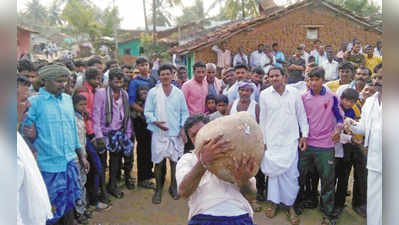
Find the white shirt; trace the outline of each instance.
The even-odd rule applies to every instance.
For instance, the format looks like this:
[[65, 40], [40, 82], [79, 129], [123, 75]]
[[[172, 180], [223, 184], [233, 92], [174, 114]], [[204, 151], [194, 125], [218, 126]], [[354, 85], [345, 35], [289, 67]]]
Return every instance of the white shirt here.
[[238, 52], [234, 57], [233, 62], [233, 66], [236, 66], [238, 64], [243, 64], [248, 65], [248, 57], [247, 55], [243, 53], [243, 54], [242, 58], [241, 56]]
[[263, 51], [259, 53], [259, 52], [260, 51], [256, 50], [252, 52], [250, 56], [250, 63], [251, 67], [263, 67], [265, 64], [268, 58], [266, 55]]
[[311, 51], [310, 54], [311, 55], [315, 57], [315, 61], [317, 65], [321, 65], [323, 62], [324, 61], [328, 60], [327, 57], [327, 55], [325, 51], [324, 52], [323, 56], [321, 56], [319, 52], [315, 49]]
[[267, 162], [271, 162], [275, 165], [264, 165], [265, 160], [262, 161], [261, 170], [267, 175], [272, 176], [276, 176], [283, 173], [290, 168], [296, 157], [300, 129], [303, 137], [308, 138], [309, 127], [306, 114], [300, 93], [292, 87], [286, 86], [282, 96], [271, 86], [261, 92], [259, 100], [260, 112], [260, 124], [267, 149], [264, 156], [268, 158]]
[[323, 60], [320, 65], [325, 71], [325, 77], [326, 81], [328, 81], [335, 80], [339, 78], [338, 74], [338, 70], [339, 64], [338, 62], [334, 60], [333, 59], [331, 63], [330, 64], [329, 60]]
[[381, 57], [382, 57], [382, 55], [380, 51], [379, 52], [378, 48], [375, 48], [374, 51], [373, 55], [375, 55]]
[[[189, 213], [188, 221], [194, 216], [203, 213], [224, 202], [229, 202], [234, 205], [237, 209], [249, 214], [250, 217], [253, 217], [253, 211], [251, 206], [245, 197], [240, 192], [238, 186], [222, 180], [207, 170], [202, 177], [198, 186], [188, 199]], [[178, 189], [184, 178], [196, 164], [199, 161], [194, 153], [185, 153], [178, 162], [176, 168], [176, 178]], [[230, 211], [225, 211], [224, 216], [233, 216]], [[257, 183], [254, 177], [249, 180], [253, 184]], [[223, 216], [222, 214], [217, 216]]]
[[[228, 89], [226, 97], [227, 95], [229, 102], [234, 102], [234, 101], [239, 98], [238, 89], [238, 81], [237, 81]], [[250, 100], [255, 100], [255, 95], [256, 91], [253, 91], [253, 92], [250, 97], [252, 99]]]
[[378, 92], [368, 98], [362, 108], [361, 118], [358, 123], [357, 121], [354, 126], [351, 126], [351, 130], [355, 133], [365, 135], [364, 144], [365, 147], [368, 147], [367, 166], [367, 170], [372, 170], [376, 172], [382, 173], [382, 104], [379, 104], [379, 100], [378, 98], [379, 94]]
[[[303, 55], [300, 57], [305, 60], [305, 65], [309, 64], [308, 63], [308, 59], [310, 55], [310, 54], [305, 51], [304, 51]], [[292, 56], [295, 57], [295, 55]]]

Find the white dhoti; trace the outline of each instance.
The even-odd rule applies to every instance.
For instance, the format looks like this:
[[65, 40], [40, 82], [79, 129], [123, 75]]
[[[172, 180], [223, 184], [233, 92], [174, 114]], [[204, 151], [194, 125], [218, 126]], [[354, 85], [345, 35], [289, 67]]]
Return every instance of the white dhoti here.
[[284, 205], [291, 206], [293, 205], [295, 201], [300, 188], [298, 178], [299, 178], [298, 163], [298, 141], [297, 141], [291, 145], [280, 148], [273, 148], [269, 149], [265, 152], [264, 157], [261, 164], [261, 169], [264, 174], [268, 177], [268, 189], [267, 200], [277, 204], [283, 203]]
[[184, 151], [184, 144], [181, 137], [179, 136], [168, 136], [154, 132], [152, 135], [151, 145], [152, 161], [154, 163], [160, 163], [163, 159], [168, 158], [173, 162], [177, 162], [179, 158], [183, 155]]
[[372, 170], [368, 170], [367, 187], [367, 225], [382, 225], [382, 173]]

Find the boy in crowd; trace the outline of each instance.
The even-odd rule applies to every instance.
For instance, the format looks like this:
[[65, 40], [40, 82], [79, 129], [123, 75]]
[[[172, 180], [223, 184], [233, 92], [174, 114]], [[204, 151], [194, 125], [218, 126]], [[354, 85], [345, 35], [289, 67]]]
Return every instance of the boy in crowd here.
[[214, 95], [210, 94], [209, 93], [206, 97], [205, 103], [206, 105], [206, 114], [211, 114], [215, 112], [216, 112], [216, 97]]
[[341, 64], [340, 64], [338, 68], [338, 72], [339, 78], [340, 79], [327, 82], [326, 85], [333, 93], [336, 93], [338, 89], [341, 85], [349, 84], [352, 81], [354, 72], [354, 66], [349, 62], [345, 62]]
[[309, 172], [315, 168], [321, 180], [321, 197], [320, 204], [323, 215], [322, 225], [331, 225], [335, 224], [334, 216], [333, 212], [334, 208], [335, 176], [334, 153], [334, 142], [338, 142], [343, 125], [343, 113], [339, 106], [337, 97], [323, 86], [325, 73], [323, 69], [318, 67], [313, 70], [309, 73], [310, 90], [303, 94], [302, 97], [309, 124], [309, 135], [307, 141], [308, 146], [305, 151], [301, 151], [299, 165], [300, 175], [300, 183]]
[[227, 96], [221, 94], [217, 96], [215, 102], [216, 100], [216, 107], [217, 111], [209, 115], [209, 119], [212, 120], [223, 116], [226, 115], [226, 110], [229, 102]]

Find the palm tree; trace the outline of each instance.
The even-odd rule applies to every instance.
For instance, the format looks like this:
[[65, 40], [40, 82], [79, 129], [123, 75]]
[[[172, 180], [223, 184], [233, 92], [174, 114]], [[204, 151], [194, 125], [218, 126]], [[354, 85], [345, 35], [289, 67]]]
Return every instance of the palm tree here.
[[225, 18], [223, 17], [233, 20], [241, 18], [242, 19], [247, 17], [248, 16], [258, 16], [259, 14], [258, 9], [258, 5], [260, 1], [261, 0], [214, 0], [208, 10], [213, 8], [217, 5], [222, 5], [221, 14], [223, 14], [218, 17]]
[[53, 0], [48, 10], [48, 17], [50, 25], [62, 25], [62, 21], [60, 17], [61, 13], [61, 8], [60, 10], [61, 2], [63, 0]]
[[41, 23], [45, 21], [47, 16], [47, 11], [45, 7], [42, 4], [41, 5], [39, 0], [30, 0], [30, 1], [26, 3], [26, 10], [24, 13], [26, 16], [31, 18], [35, 23], [36, 24]]

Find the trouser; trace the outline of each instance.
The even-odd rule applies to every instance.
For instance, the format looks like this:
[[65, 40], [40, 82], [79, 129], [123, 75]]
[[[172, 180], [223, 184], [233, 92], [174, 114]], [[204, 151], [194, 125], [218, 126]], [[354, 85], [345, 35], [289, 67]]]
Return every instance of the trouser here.
[[333, 216], [334, 205], [335, 183], [335, 171], [334, 154], [334, 150], [332, 147], [331, 149], [319, 148], [308, 146], [305, 152], [300, 152], [301, 155], [299, 164], [300, 174], [305, 176], [309, 174], [313, 170], [315, 166], [321, 182], [320, 207], [323, 213], [327, 217], [332, 218]]
[[86, 211], [87, 202], [86, 199], [86, 190], [85, 185], [87, 181], [87, 175], [85, 169], [80, 163], [78, 158], [75, 159], [76, 163], [79, 170], [79, 181], [81, 186], [82, 192], [81, 199], [77, 200], [76, 202], [75, 209], [77, 213], [82, 214]]
[[153, 167], [153, 163], [151, 159], [151, 132], [146, 128], [147, 126], [146, 122], [142, 119], [138, 118], [133, 120], [134, 129], [136, 134], [137, 146], [136, 150], [137, 152], [137, 178], [138, 182], [153, 178], [154, 178], [154, 174], [152, 171]]
[[256, 185], [257, 193], [260, 193], [265, 194], [266, 186], [266, 181], [265, 176], [260, 169], [259, 170], [255, 177], [256, 181]]
[[70, 211], [65, 214], [55, 223], [53, 224], [56, 225], [74, 225], [74, 209], [71, 209]]
[[335, 207], [344, 207], [345, 203], [346, 194], [348, 187], [348, 182], [352, 165], [354, 168], [354, 182], [352, 192], [353, 196], [352, 201], [352, 207], [359, 207], [365, 205], [367, 201], [367, 192], [366, 187], [367, 183], [366, 168], [366, 157], [362, 151], [361, 147], [356, 144], [343, 144], [344, 152], [344, 158], [336, 159], [336, 177], [337, 185], [335, 197]]
[[[109, 178], [108, 187], [113, 189], [117, 188], [118, 179], [117, 178], [118, 172], [120, 171], [121, 165], [122, 152], [109, 152], [110, 157], [109, 162]], [[106, 153], [107, 152], [103, 153], [106, 154]]]
[[[133, 166], [134, 160], [134, 156], [133, 151], [132, 154], [129, 156], [124, 155], [123, 153], [119, 163], [120, 167], [118, 171], [117, 176], [118, 180], [122, 179], [121, 178], [122, 170], [123, 168], [125, 179], [127, 179], [131, 178], [131, 173]], [[132, 137], [132, 141], [134, 144], [134, 137]]]
[[99, 197], [98, 199], [100, 193], [104, 195], [105, 191], [105, 179], [104, 172], [101, 159], [99, 154], [96, 151], [94, 146], [91, 142], [89, 138], [87, 138], [87, 142], [86, 147], [88, 159], [90, 165], [90, 169], [87, 175], [87, 179], [86, 186], [88, 199], [90, 204], [92, 205], [96, 205], [99, 200]]

